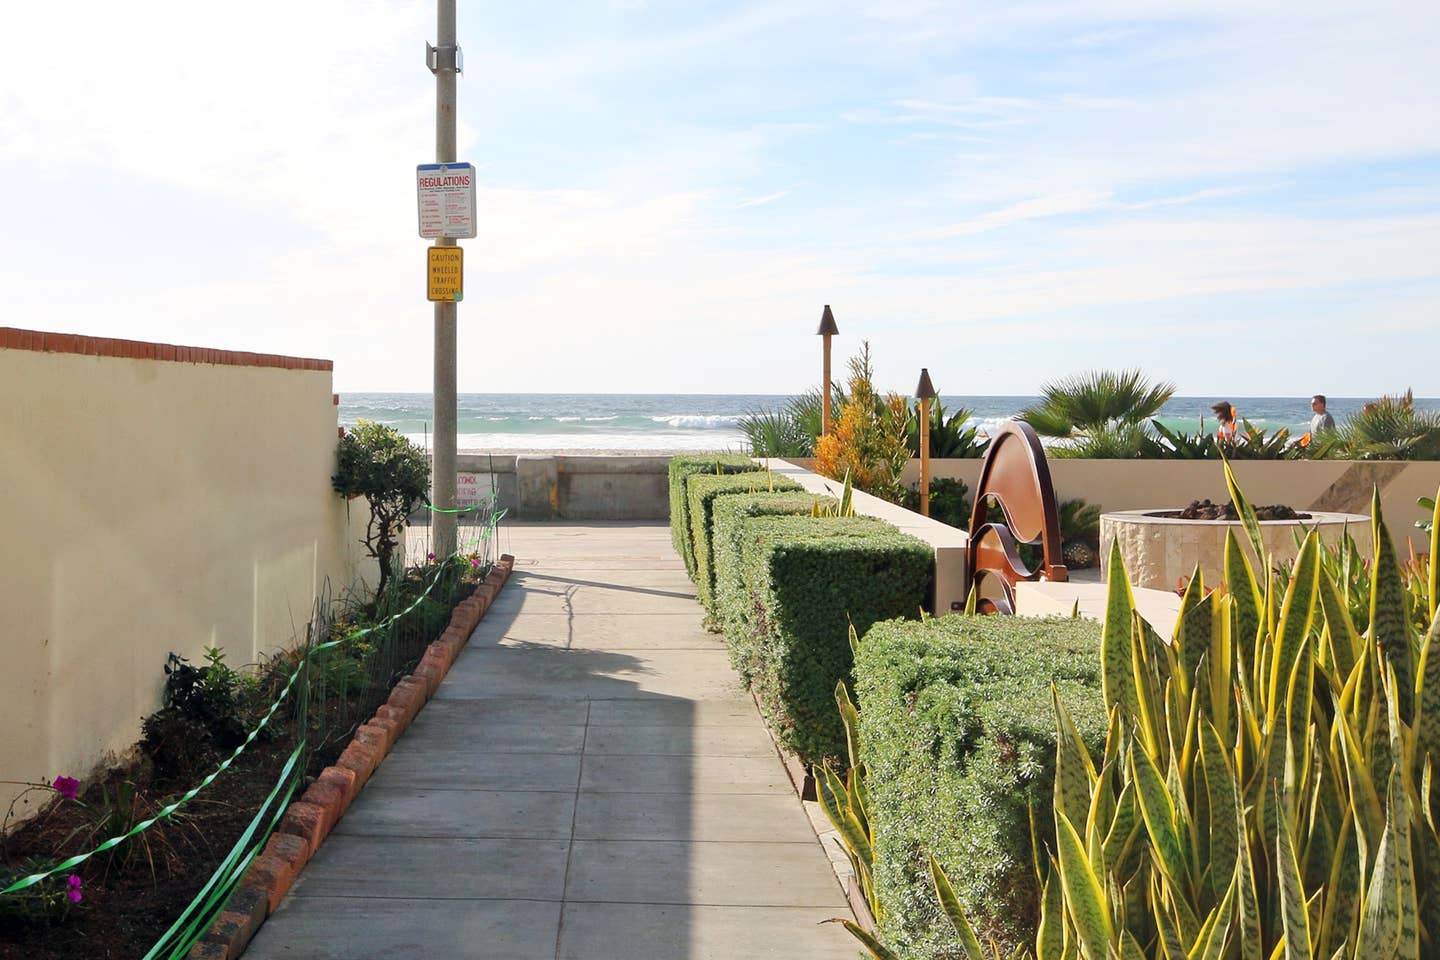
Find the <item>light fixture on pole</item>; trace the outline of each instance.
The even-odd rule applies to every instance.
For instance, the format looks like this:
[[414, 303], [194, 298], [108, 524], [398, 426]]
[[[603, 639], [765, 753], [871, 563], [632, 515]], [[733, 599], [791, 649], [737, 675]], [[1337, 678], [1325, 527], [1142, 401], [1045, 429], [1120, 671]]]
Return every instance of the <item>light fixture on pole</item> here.
[[930, 416], [930, 402], [938, 396], [928, 373], [928, 368], [922, 368], [915, 395], [920, 400], [919, 451], [921, 465], [920, 486], [920, 512], [925, 516], [929, 517], [930, 481], [930, 447], [929, 438]]
[[821, 321], [816, 334], [823, 337], [822, 421], [822, 436], [828, 435], [831, 429], [832, 409], [831, 364], [831, 338], [839, 333], [830, 305], [824, 305]]

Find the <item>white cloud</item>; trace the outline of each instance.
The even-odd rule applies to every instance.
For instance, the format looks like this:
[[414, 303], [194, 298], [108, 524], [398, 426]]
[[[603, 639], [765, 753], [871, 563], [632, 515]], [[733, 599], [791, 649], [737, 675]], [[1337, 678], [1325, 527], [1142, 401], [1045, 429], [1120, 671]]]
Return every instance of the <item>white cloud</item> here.
[[[1278, 373], [1274, 355], [1193, 348], [1195, 316], [1283, 346], [1304, 303], [1325, 341], [1357, 327], [1397, 343], [1432, 321], [1440, 298], [1440, 193], [1434, 176], [1350, 191], [1342, 209], [1318, 195], [1303, 213], [1260, 206], [1278, 186], [1351, 163], [1440, 156], [1440, 90], [1431, 61], [1440, 38], [1433, 4], [1371, 8], [1132, 0], [957, 8], [945, 3], [758, 5], [690, 26], [652, 27], [645, 4], [627, 2], [615, 30], [528, 49], [473, 26], [461, 88], [464, 153], [485, 162], [487, 147], [514, 136], [497, 105], [580, 108], [611, 119], [599, 141], [574, 144], [578, 173], [553, 175], [537, 150], [532, 170], [493, 164], [481, 175], [482, 236], [467, 243], [467, 295], [460, 312], [463, 390], [792, 390], [809, 377], [818, 305], [834, 303], [848, 344], [872, 336], [883, 374], [905, 389], [923, 364], [960, 390], [1016, 392], [1087, 363], [1139, 363], [1190, 388], [1258, 391], [1281, 375], [1339, 380], [1360, 365], [1348, 351], [1304, 355], [1300, 373]], [[169, 0], [136, 9], [81, 3], [68, 56], [85, 69], [55, 70], [50, 11], [32, 3], [9, 12], [0, 47], [0, 169], [44, 170], [85, 190], [87, 170], [105, 168], [203, 212], [249, 211], [288, 233], [283, 245], [264, 232], [222, 238], [249, 251], [242, 266], [164, 280], [126, 267], [137, 250], [88, 248], [82, 269], [104, 295], [55, 303], [68, 271], [25, 243], [37, 225], [0, 219], [0, 246], [27, 252], [0, 262], [6, 321], [95, 333], [334, 357], [341, 389], [426, 389], [432, 311], [420, 292], [423, 241], [415, 235], [412, 167], [432, 154], [433, 83], [419, 55], [434, 28], [429, 3], [256, 0], [243, 17]], [[975, 52], [1009, 44], [1043, 53], [1044, 75], [955, 72]], [[637, 118], [674, 95], [663, 80], [693, 65], [704, 77], [696, 111]], [[221, 237], [172, 236], [137, 218], [131, 247], [201, 254]], [[879, 133], [925, 154], [900, 171], [867, 166], [865, 135]], [[1057, 48], [1113, 54], [1117, 73], [1106, 82], [1065, 72]], [[845, 106], [828, 94], [825, 70], [874, 70], [873, 91]], [[1003, 348], [1007, 334], [1023, 345], [1032, 366], [966, 360], [976, 339]], [[1440, 393], [1420, 351], [1409, 351], [1372, 375], [1414, 375], [1419, 393]], [[795, 53], [794, 71], [768, 89], [763, 60], [813, 31], [818, 42]], [[856, 156], [818, 148], [832, 123], [854, 138]], [[0, 211], [10, 210], [25, 185], [0, 180]], [[1166, 29], [1169, 18], [1205, 21], [1205, 30]], [[642, 91], [603, 86], [621, 76], [641, 78]]]

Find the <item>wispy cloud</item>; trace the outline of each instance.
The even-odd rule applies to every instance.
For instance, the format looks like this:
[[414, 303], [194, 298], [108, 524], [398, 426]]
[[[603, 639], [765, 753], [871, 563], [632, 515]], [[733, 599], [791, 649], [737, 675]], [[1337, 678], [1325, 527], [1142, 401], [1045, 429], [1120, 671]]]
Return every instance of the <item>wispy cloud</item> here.
[[764, 205], [781, 199], [789, 195], [789, 191], [778, 191], [760, 196], [744, 199], [735, 205], [735, 209], [742, 209]]
[[[499, 391], [562, 382], [570, 389], [789, 391], [802, 387], [817, 304], [834, 303], [847, 335], [874, 339], [882, 377], [909, 387], [915, 367], [965, 355], [976, 335], [1022, 338], [1030, 366], [967, 367], [967, 392], [1029, 392], [1042, 376], [1123, 360], [1180, 380], [1183, 389], [1312, 390], [1311, 379], [1440, 393], [1429, 355], [1405, 345], [1440, 309], [1440, 95], [1432, 55], [1440, 46], [1440, 7], [1389, 0], [1370, 5], [1226, 0], [1064, 0], [963, 7], [934, 0], [728, 5], [722, 10], [619, 0], [539, 12], [519, 4], [461, 12], [468, 73], [460, 85], [462, 154], [481, 168], [481, 237], [468, 243], [469, 288], [461, 316], [462, 388]], [[423, 241], [415, 235], [413, 166], [433, 156], [433, 82], [415, 52], [433, 33], [433, 7], [419, 0], [377, 4], [255, 2], [241, 21], [182, 0], [155, 0], [142, 20], [98, 0], [78, 0], [70, 49], [88, 71], [53, 74], [47, 49], [25, 38], [47, 34], [49, 11], [32, 3], [8, 12], [0, 56], [0, 273], [7, 311], [83, 332], [333, 356], [341, 389], [426, 389], [430, 306], [420, 292]], [[57, 310], [52, 291], [74, 283], [76, 263], [55, 264], [35, 241], [59, 222], [91, 237], [78, 268], [84, 295]], [[1343, 343], [1361, 325], [1387, 359], [1384, 370], [1311, 344]], [[1196, 326], [1224, 339], [1244, 335], [1266, 350], [1197, 350]], [[667, 360], [678, 349], [704, 352], [705, 372], [678, 371]], [[326, 35], [326, 56], [310, 57], [294, 37]], [[90, 202], [74, 183], [103, 184], [104, 202]]]

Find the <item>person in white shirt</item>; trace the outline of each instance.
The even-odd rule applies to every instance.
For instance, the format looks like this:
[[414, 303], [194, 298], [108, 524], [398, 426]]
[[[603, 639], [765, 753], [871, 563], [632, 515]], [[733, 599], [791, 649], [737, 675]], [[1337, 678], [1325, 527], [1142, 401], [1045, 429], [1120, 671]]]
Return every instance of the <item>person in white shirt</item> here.
[[1334, 419], [1327, 411], [1327, 398], [1323, 395], [1313, 395], [1311, 408], [1314, 415], [1310, 422], [1309, 432], [1312, 436], [1324, 431], [1334, 431], [1336, 427]]

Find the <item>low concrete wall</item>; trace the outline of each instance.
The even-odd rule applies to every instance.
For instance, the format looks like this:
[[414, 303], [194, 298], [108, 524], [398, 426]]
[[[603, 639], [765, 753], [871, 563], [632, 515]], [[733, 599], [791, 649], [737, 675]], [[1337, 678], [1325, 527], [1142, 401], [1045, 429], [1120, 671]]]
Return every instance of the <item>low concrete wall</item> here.
[[[1256, 504], [1285, 504], [1301, 511], [1324, 511], [1369, 514], [1371, 491], [1378, 486], [1385, 517], [1398, 547], [1403, 550], [1408, 536], [1422, 550], [1422, 538], [1412, 525], [1425, 515], [1416, 505], [1417, 497], [1434, 496], [1440, 485], [1440, 462], [1367, 462], [1324, 460], [1316, 461], [1241, 461], [1233, 464], [1237, 479], [1249, 500]], [[1179, 508], [1196, 499], [1229, 500], [1220, 461], [1154, 460], [1078, 460], [1049, 458], [1049, 467], [1060, 500], [1079, 498], [1106, 511]], [[931, 460], [932, 477], [959, 478], [975, 489], [981, 464], [979, 459]], [[918, 483], [919, 460], [910, 461], [903, 476], [905, 483]], [[795, 462], [809, 469], [814, 461], [800, 460]]]
[[[852, 500], [856, 514], [881, 519], [931, 545], [935, 552], [935, 579], [930, 609], [938, 615], [963, 610], [969, 587], [966, 554], [968, 536], [965, 532], [869, 494], [854, 490]], [[818, 475], [794, 462], [772, 459], [762, 461], [772, 470], [793, 480], [810, 492], [838, 497], [842, 492], [844, 484]]]
[[[1133, 587], [1176, 591], [1198, 568], [1205, 583], [1212, 587], [1224, 581], [1224, 551], [1230, 533], [1260, 571], [1264, 568], [1264, 557], [1255, 557], [1242, 522], [1193, 520], [1151, 516], [1148, 511], [1119, 511], [1101, 515], [1100, 552], [1102, 574], [1108, 576], [1111, 543], [1118, 543], [1125, 570]], [[1310, 529], [1318, 532], [1322, 544], [1340, 544], [1347, 535], [1354, 539], [1362, 556], [1368, 556], [1374, 547], [1368, 517], [1357, 514], [1316, 511], [1305, 520], [1281, 521], [1260, 521], [1261, 538], [1267, 554], [1279, 563], [1293, 563], [1298, 552], [1296, 537], [1304, 537]]]
[[604, 521], [663, 520], [668, 518], [668, 457], [609, 455], [578, 456], [537, 454], [533, 455], [459, 455], [456, 467], [461, 476], [460, 490], [471, 490], [487, 495], [493, 490], [501, 507], [507, 510], [512, 518], [528, 520], [583, 520]]
[[[165, 658], [171, 650], [198, 662], [206, 645], [220, 645], [237, 667], [292, 641], [308, 620], [314, 598], [327, 580], [338, 593], [362, 575], [358, 538], [367, 518], [363, 501], [348, 505], [331, 488], [338, 432], [329, 362], [0, 328], [0, 485], [7, 507], [0, 561], [0, 731], [0, 780], [36, 780], [64, 774], [82, 777], [135, 743], [141, 717], [160, 707]], [[8, 806], [18, 787], [0, 785], [0, 810]]]

